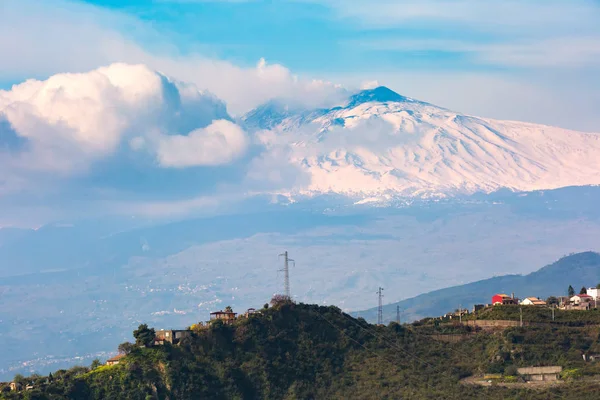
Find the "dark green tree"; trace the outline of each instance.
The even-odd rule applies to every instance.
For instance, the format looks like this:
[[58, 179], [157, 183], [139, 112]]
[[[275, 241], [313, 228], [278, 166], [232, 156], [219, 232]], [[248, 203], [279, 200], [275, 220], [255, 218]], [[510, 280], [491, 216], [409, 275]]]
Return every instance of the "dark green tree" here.
[[587, 290], [586, 287], [582, 287], [579, 293], [580, 294], [587, 294]]
[[155, 330], [152, 328], [148, 328], [148, 324], [140, 324], [138, 329], [133, 331], [133, 335], [136, 340], [136, 345], [143, 346], [147, 347], [152, 345], [155, 337]]
[[231, 306], [227, 306], [225, 309], [225, 313], [226, 312], [230, 313], [233, 312], [232, 308]]
[[97, 358], [92, 361], [90, 368], [93, 370], [101, 366], [102, 364], [99, 359], [98, 360]]
[[507, 376], [518, 376], [518, 368], [514, 365], [510, 365], [506, 367], [504, 373]]
[[575, 295], [575, 291], [573, 287], [570, 285], [569, 284], [568, 291], [568, 296], [571, 297]]
[[26, 383], [27, 381], [27, 379], [21, 374], [16, 374], [13, 379], [13, 381], [17, 384], [22, 385]]
[[600, 289], [600, 284], [599, 282], [596, 286], [597, 289]]
[[128, 354], [132, 352], [135, 347], [136, 346], [132, 343], [128, 342], [125, 342], [118, 345], [118, 352], [121, 354]]

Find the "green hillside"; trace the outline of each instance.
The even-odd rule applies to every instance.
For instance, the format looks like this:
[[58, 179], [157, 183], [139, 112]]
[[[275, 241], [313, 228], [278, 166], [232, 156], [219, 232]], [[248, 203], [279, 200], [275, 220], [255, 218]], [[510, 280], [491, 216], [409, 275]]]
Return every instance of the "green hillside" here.
[[[238, 319], [234, 325], [224, 325], [219, 322], [174, 346], [168, 345], [145, 348], [137, 347], [116, 366], [79, 367], [55, 372], [52, 376], [17, 377], [17, 381], [34, 386], [30, 389], [11, 393], [6, 385], [0, 388], [0, 399], [370, 399], [545, 399], [556, 398], [573, 399], [599, 392], [600, 384], [595, 378], [600, 372], [600, 364], [584, 363], [580, 354], [600, 352], [600, 330], [597, 326], [514, 328], [492, 334], [484, 333], [471, 335], [468, 340], [452, 344], [431, 340], [431, 334], [440, 332], [438, 326], [404, 325], [374, 326], [343, 313], [336, 307], [283, 303], [252, 316]], [[510, 374], [514, 366], [559, 365], [568, 370], [568, 380], [561, 385], [548, 389], [507, 388], [498, 386], [485, 387], [460, 384], [460, 380], [473, 374], [498, 373]]]
[[[527, 275], [505, 275], [458, 286], [446, 288], [427, 293], [395, 303], [384, 306], [384, 321], [396, 320], [396, 306], [400, 307], [402, 320], [407, 321], [417, 320], [425, 317], [442, 315], [459, 307], [470, 308], [474, 304], [486, 304], [491, 302], [491, 297], [496, 293], [512, 293], [521, 298], [534, 296], [544, 298], [550, 296], [567, 295], [567, 289], [570, 284], [578, 290], [583, 286], [595, 286], [600, 280], [600, 254], [593, 252], [584, 252], [566, 256], [553, 263]], [[373, 308], [368, 310], [354, 313], [370, 321], [375, 321], [377, 309]]]

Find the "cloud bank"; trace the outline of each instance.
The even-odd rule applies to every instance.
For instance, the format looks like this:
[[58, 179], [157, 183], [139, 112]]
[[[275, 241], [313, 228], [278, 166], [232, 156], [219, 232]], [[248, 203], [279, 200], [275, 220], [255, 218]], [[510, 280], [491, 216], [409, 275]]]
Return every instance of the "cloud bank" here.
[[[114, 64], [85, 73], [55, 75], [44, 81], [29, 80], [6, 91], [0, 91], [0, 118], [16, 138], [25, 141], [19, 151], [4, 155], [9, 162], [24, 168], [70, 174], [83, 173], [92, 162], [115, 153], [127, 139], [131, 139], [132, 150], [144, 150], [153, 155], [161, 166], [181, 166], [174, 162], [174, 155], [182, 146], [187, 148], [186, 165], [216, 165], [230, 161], [244, 152], [245, 133], [229, 121], [224, 103], [208, 92], [200, 91], [193, 85], [174, 81], [142, 65]], [[221, 136], [226, 141], [219, 147]]]

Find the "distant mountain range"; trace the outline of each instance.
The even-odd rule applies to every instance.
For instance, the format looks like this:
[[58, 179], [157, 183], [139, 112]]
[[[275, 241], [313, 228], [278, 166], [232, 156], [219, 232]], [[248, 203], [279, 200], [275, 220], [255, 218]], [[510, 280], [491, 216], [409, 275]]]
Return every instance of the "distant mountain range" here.
[[[401, 310], [401, 317], [405, 322], [427, 317], [440, 315], [459, 308], [471, 308], [475, 304], [487, 304], [491, 302], [491, 297], [497, 293], [514, 293], [516, 297], [522, 298], [532, 296], [544, 298], [551, 296], [567, 295], [567, 289], [570, 284], [578, 292], [580, 288], [594, 286], [600, 282], [600, 254], [595, 252], [585, 252], [567, 256], [528, 275], [506, 275], [434, 291], [395, 303], [386, 305], [384, 309], [384, 320], [389, 321], [395, 320], [397, 305]], [[376, 320], [377, 307], [368, 310], [354, 313], [368, 320]]]
[[528, 123], [496, 120], [466, 115], [403, 96], [384, 86], [360, 92], [350, 97], [344, 105], [328, 109], [305, 109], [280, 101], [274, 100], [248, 113], [241, 119], [247, 130], [252, 131], [269, 152], [277, 153], [285, 151], [299, 171], [307, 176], [307, 186], [293, 188], [288, 194], [293, 197], [330, 193], [353, 197], [358, 202], [385, 203], [396, 197], [435, 197], [478, 192], [491, 192], [504, 188], [517, 191], [528, 191], [578, 185], [600, 184], [600, 135], [579, 132]]

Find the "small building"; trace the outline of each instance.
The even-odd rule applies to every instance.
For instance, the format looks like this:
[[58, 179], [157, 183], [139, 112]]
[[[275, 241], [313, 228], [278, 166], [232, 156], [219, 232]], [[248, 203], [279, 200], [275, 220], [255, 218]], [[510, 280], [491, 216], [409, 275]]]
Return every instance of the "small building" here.
[[483, 304], [476, 304], [473, 306], [472, 313], [475, 313], [479, 311], [484, 309], [486, 306]]
[[562, 366], [547, 366], [545, 367], [532, 367], [518, 368], [518, 373], [527, 381], [555, 381], [559, 379], [562, 371]]
[[518, 299], [514, 298], [514, 294], [510, 296], [509, 296], [505, 294], [497, 294], [492, 297], [492, 305], [503, 305], [514, 304], [518, 304]]
[[238, 314], [232, 311], [224, 311], [220, 310], [222, 311], [211, 312], [210, 315], [210, 322], [213, 322], [217, 320], [221, 320], [223, 323], [228, 324], [232, 324], [235, 320], [237, 315]]
[[154, 345], [164, 345], [165, 341], [171, 344], [175, 344], [179, 343], [182, 339], [187, 337], [191, 337], [191, 330], [161, 330], [155, 332], [155, 336]]
[[571, 304], [574, 305], [578, 306], [582, 304], [583, 303], [588, 303], [593, 300], [592, 296], [591, 296], [587, 294], [577, 294], [579, 295], [572, 296], [570, 299]]
[[245, 312], [244, 316], [247, 318], [251, 315], [252, 315], [256, 313], [256, 309], [252, 308], [250, 308]]
[[9, 386], [11, 391], [19, 391], [21, 389], [21, 385], [19, 383], [15, 382], [10, 382]]
[[547, 304], [546, 302], [538, 298], [534, 297], [528, 297], [526, 298], [520, 302], [521, 305], [532, 306], [546, 306]]
[[120, 360], [124, 357], [125, 357], [125, 354], [120, 354], [110, 358], [106, 361], [106, 365], [114, 365], [119, 364]]

